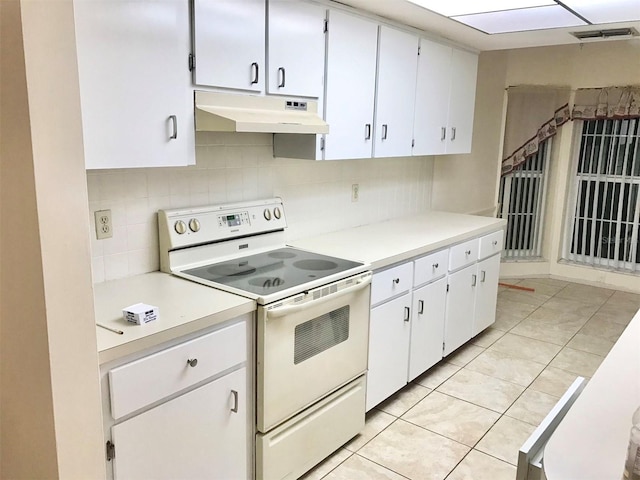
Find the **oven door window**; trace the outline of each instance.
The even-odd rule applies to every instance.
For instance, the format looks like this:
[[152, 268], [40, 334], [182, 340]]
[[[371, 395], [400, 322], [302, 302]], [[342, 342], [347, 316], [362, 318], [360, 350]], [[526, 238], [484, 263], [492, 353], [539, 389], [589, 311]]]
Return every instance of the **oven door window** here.
[[345, 341], [349, 338], [349, 314], [350, 306], [347, 305], [322, 315], [300, 324], [295, 327], [294, 351], [294, 364], [296, 365], [325, 351]]

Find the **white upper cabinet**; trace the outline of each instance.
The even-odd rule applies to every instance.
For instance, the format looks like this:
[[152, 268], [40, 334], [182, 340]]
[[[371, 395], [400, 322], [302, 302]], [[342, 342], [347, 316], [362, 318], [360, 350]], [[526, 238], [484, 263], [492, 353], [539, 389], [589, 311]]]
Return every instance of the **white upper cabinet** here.
[[408, 156], [412, 154], [413, 127], [419, 38], [414, 35], [385, 26], [380, 26], [378, 60], [376, 111], [374, 157]]
[[326, 63], [325, 118], [330, 127], [330, 133], [326, 136], [324, 158], [330, 160], [336, 159], [371, 158], [372, 152], [377, 46], [377, 24], [366, 19], [347, 14], [340, 11], [330, 10], [329, 14]]
[[462, 153], [469, 153], [471, 149], [478, 57], [474, 54], [424, 39], [420, 39], [414, 123], [414, 155], [432, 155]]
[[420, 38], [420, 52], [418, 64], [414, 127], [414, 144], [413, 155], [427, 155], [444, 154], [446, 150], [446, 133], [448, 118], [451, 66], [451, 47]]
[[451, 86], [449, 104], [449, 142], [447, 146], [447, 153], [455, 154], [462, 153], [469, 153], [471, 149], [476, 87], [478, 55], [453, 48], [451, 66]]
[[268, 33], [268, 62], [267, 93], [311, 97], [321, 97], [323, 90], [325, 47], [325, 29], [326, 9], [322, 6], [301, 1], [281, 0], [269, 0], [267, 17]]
[[74, 8], [85, 163], [87, 169], [163, 166], [177, 166], [195, 163], [193, 96], [188, 68], [189, 42], [189, 10], [187, 2], [170, 2], [159, 0], [136, 2], [121, 0], [75, 0]]
[[[194, 83], [198, 85], [218, 87], [258, 92], [264, 92], [265, 76], [265, 0], [193, 0], [193, 40], [195, 60]], [[166, 3], [188, 3], [184, 1]]]

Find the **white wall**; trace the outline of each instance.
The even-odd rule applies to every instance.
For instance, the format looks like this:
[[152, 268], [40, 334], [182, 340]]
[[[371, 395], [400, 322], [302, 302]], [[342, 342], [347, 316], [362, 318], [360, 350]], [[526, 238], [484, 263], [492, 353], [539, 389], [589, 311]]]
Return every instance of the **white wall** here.
[[86, 213], [87, 199], [73, 24], [73, 6], [71, 0], [45, 1], [0, 1], [0, 16], [2, 29], [0, 107], [1, 224], [0, 333], [2, 356], [0, 363], [0, 393], [1, 479], [101, 479], [105, 475], [99, 381], [90, 266], [89, 224]]
[[[156, 213], [158, 209], [233, 202], [278, 196], [283, 198], [288, 222], [287, 237], [293, 239], [382, 220], [398, 215], [410, 215], [430, 208], [433, 162], [430, 157], [351, 160], [325, 162], [294, 159], [274, 158], [272, 152], [272, 135], [198, 132], [196, 138], [196, 165], [188, 167], [87, 171], [87, 177], [91, 230], [92, 266], [94, 283], [157, 270], [159, 266], [157, 224]], [[95, 240], [93, 212], [100, 209], [111, 209], [114, 227], [113, 239]], [[359, 202], [351, 202], [351, 186], [354, 182], [360, 184]]]

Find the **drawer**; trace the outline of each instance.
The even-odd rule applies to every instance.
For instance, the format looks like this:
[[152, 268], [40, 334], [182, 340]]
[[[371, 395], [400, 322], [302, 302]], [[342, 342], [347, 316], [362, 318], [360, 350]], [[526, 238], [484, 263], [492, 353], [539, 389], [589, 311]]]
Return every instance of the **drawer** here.
[[450, 248], [449, 263], [449, 271], [454, 271], [465, 266], [473, 263], [478, 259], [479, 241], [477, 238], [454, 246]]
[[319, 401], [308, 409], [265, 434], [260, 433], [256, 434], [256, 478], [268, 480], [273, 479], [293, 480], [298, 478], [360, 432], [365, 426], [365, 403], [366, 385], [364, 375]]
[[[241, 363], [247, 360], [247, 325], [245, 321], [224, 328], [113, 369], [109, 371], [111, 410], [113, 418], [117, 419]], [[188, 364], [188, 360], [198, 360], [193, 366]]]
[[371, 295], [371, 306], [393, 297], [409, 291], [412, 287], [413, 273], [413, 262], [408, 262], [401, 265], [382, 271], [375, 273], [372, 280]]
[[493, 255], [494, 254], [500, 252], [503, 248], [504, 236], [504, 232], [505, 231], [501, 230], [482, 237], [480, 239], [479, 259], [483, 259]]
[[446, 274], [448, 266], [449, 250], [448, 249], [419, 258], [415, 261], [414, 270], [414, 279], [413, 286], [416, 287], [440, 278]]

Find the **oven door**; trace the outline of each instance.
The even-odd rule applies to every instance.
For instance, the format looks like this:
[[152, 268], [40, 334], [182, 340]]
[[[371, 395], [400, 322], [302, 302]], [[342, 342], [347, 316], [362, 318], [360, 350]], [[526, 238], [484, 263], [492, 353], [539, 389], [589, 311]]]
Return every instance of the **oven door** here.
[[340, 286], [329, 285], [306, 293], [312, 300], [297, 304], [272, 308], [260, 307], [258, 311], [257, 348], [257, 429], [264, 433], [357, 377], [366, 371], [367, 359], [371, 273], [353, 279], [339, 282]]

